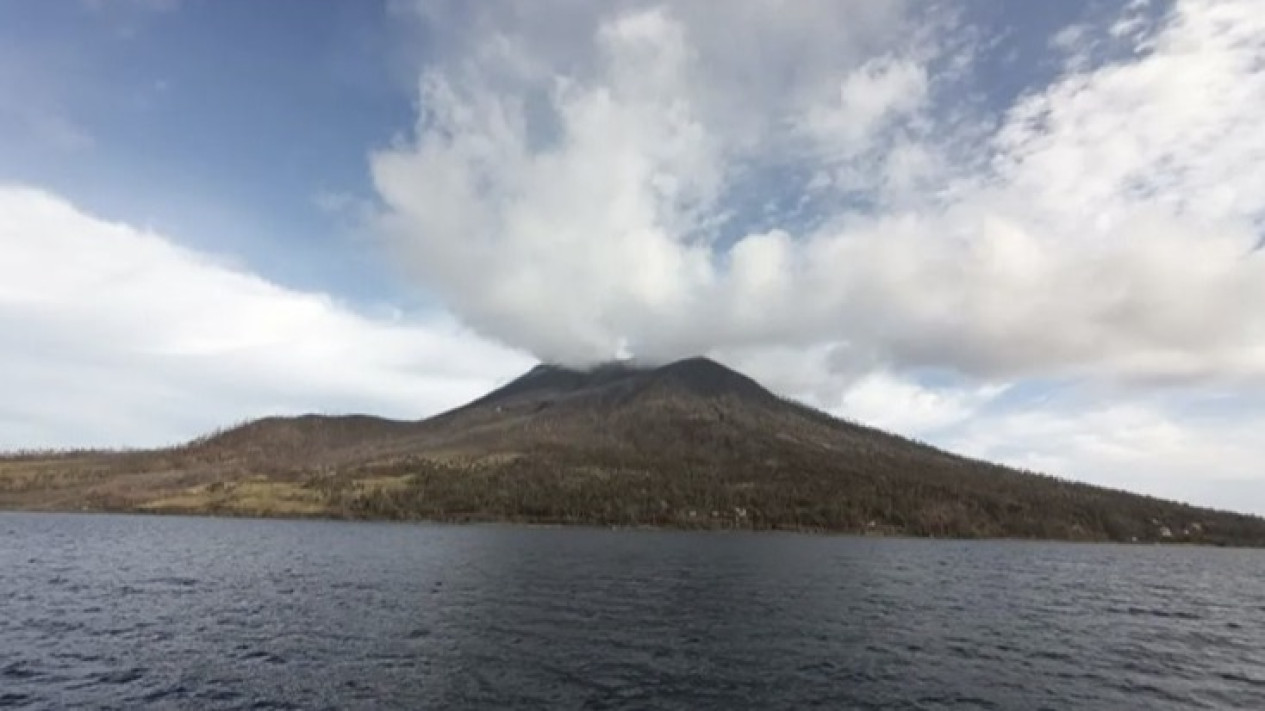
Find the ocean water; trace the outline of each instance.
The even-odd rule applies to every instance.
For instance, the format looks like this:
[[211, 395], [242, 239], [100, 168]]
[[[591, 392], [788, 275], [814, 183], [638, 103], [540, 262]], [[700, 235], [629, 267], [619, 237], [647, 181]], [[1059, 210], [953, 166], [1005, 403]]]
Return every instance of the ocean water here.
[[779, 534], [695, 533], [127, 516], [0, 514], [0, 708], [234, 709], [455, 708], [694, 709], [859, 708], [1120, 709], [1265, 708], [1265, 552], [1203, 548], [903, 540]]

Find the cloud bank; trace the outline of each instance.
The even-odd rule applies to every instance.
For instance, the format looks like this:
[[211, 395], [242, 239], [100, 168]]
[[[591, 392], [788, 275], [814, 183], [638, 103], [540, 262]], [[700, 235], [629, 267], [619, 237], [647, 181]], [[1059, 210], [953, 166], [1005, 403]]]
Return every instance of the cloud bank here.
[[798, 4], [792, 13], [773, 3], [737, 3], [720, 16], [697, 5], [619, 5], [565, 15], [568, 43], [560, 46], [550, 4], [526, 18], [511, 5], [489, 7], [420, 78], [418, 122], [411, 134], [372, 156], [373, 177], [384, 207], [379, 219], [390, 246], [426, 287], [478, 331], [546, 359], [582, 364], [627, 351], [649, 360], [771, 346], [833, 349], [839, 366], [858, 373], [933, 366], [987, 381], [1051, 375], [1151, 382], [1260, 381], [1265, 363], [1265, 258], [1259, 250], [1265, 205], [1265, 133], [1258, 124], [1265, 111], [1265, 18], [1252, 2], [1181, 1], [1154, 18], [1134, 3], [1109, 24], [1074, 27], [1048, 39], [1061, 64], [1053, 79], [997, 106], [975, 91], [972, 69], [984, 49], [956, 14], [924, 12], [917, 21], [871, 3]]
[[221, 426], [267, 414], [366, 412], [413, 419], [462, 403], [529, 366], [529, 357], [478, 338], [445, 316], [418, 323], [387, 315], [374, 317], [358, 314], [327, 296], [290, 290], [208, 256], [180, 247], [164, 236], [87, 215], [60, 198], [32, 189], [0, 186], [0, 389], [0, 449], [52, 446], [142, 446], [174, 443]]

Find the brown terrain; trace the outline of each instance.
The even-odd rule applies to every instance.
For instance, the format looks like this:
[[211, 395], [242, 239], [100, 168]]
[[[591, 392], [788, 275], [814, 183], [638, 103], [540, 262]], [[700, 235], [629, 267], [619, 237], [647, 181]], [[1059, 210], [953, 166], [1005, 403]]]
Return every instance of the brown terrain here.
[[401, 422], [366, 416], [266, 418], [168, 449], [127, 452], [73, 452], [11, 455], [0, 458], [0, 509], [98, 511], [554, 523], [701, 528], [782, 529], [925, 536], [1043, 538], [1092, 541], [1189, 542], [1235, 545], [1265, 545], [1265, 518], [1215, 511], [1015, 470], [959, 456], [822, 413], [778, 397], [746, 377], [705, 358], [694, 358], [651, 369], [616, 362], [585, 371], [543, 365], [470, 404], [420, 422]]

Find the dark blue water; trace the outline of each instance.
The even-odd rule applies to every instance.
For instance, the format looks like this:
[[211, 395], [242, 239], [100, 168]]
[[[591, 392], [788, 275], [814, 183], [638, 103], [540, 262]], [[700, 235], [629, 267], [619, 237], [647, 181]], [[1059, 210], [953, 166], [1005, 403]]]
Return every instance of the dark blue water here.
[[0, 514], [0, 707], [31, 708], [682, 708], [1104, 708], [1265, 708], [1265, 552], [1197, 548], [894, 540], [766, 534], [718, 534], [109, 516]]

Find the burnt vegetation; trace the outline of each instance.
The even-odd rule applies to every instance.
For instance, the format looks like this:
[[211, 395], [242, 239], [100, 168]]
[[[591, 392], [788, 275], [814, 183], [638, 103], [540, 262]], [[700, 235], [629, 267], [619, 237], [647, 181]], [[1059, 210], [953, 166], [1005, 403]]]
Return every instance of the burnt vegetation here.
[[545, 365], [465, 406], [422, 422], [399, 422], [365, 416], [268, 418], [216, 433], [175, 448], [140, 452], [34, 452], [0, 458], [0, 505], [8, 508], [113, 510], [260, 515], [303, 515], [383, 519], [418, 519], [701, 528], [779, 529], [944, 537], [1000, 537], [1133, 542], [1190, 542], [1229, 545], [1265, 545], [1265, 519], [1215, 511], [1015, 470], [954, 455], [911, 440], [838, 419], [774, 395], [750, 379], [707, 359], [695, 358], [652, 369], [618, 362], [583, 371]]

